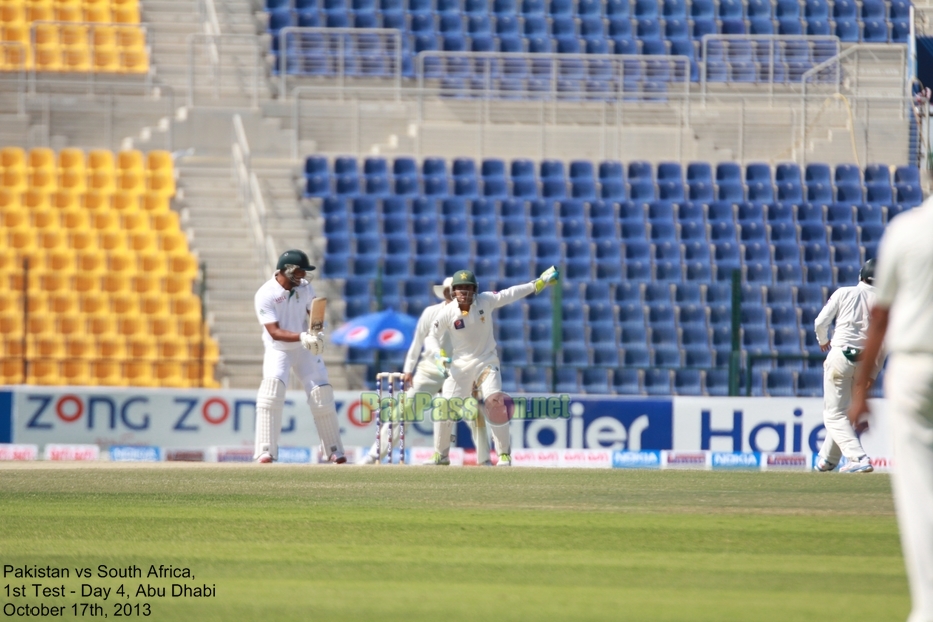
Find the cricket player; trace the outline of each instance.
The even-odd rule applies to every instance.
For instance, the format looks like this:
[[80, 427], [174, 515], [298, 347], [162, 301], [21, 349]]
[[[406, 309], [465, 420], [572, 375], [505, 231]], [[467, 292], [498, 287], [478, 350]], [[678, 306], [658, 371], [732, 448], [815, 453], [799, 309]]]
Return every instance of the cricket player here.
[[559, 272], [552, 266], [543, 272], [539, 278], [529, 283], [515, 286], [499, 292], [479, 293], [475, 274], [468, 270], [459, 271], [452, 276], [453, 302], [444, 306], [434, 323], [431, 334], [442, 344], [449, 337], [451, 345], [449, 364], [446, 350], [441, 350], [441, 362], [449, 367], [449, 376], [444, 382], [442, 396], [448, 400], [449, 408], [454, 409], [454, 398], [461, 399], [472, 397], [477, 399], [494, 438], [499, 459], [498, 466], [511, 466], [509, 424], [512, 414], [511, 398], [502, 391], [500, 365], [496, 350], [496, 342], [493, 334], [492, 311], [534, 293], [541, 293], [545, 288], [559, 280]]
[[876, 297], [863, 358], [857, 369], [855, 391], [849, 414], [850, 422], [859, 429], [867, 428], [870, 415], [865, 387], [872, 371], [871, 362], [881, 352], [883, 343], [890, 356], [885, 381], [886, 410], [891, 432], [895, 464], [891, 479], [912, 603], [912, 610], [907, 622], [928, 622], [933, 620], [933, 245], [930, 241], [930, 233], [933, 229], [933, 200], [928, 199], [919, 207], [901, 214], [890, 222], [880, 242], [875, 279]]
[[[410, 387], [406, 397], [412, 404], [416, 393], [426, 393], [432, 396], [440, 392], [447, 375], [444, 365], [439, 361], [441, 346], [429, 333], [439, 311], [452, 300], [451, 287], [452, 278], [448, 277], [441, 285], [434, 285], [434, 294], [443, 301], [425, 308], [420, 317], [403, 366], [403, 379], [406, 385]], [[453, 421], [434, 421], [434, 455], [429, 465], [450, 465], [449, 454], [452, 437]], [[477, 465], [491, 466], [488, 437], [484, 428], [479, 430], [480, 434], [476, 434], [475, 428], [471, 428], [474, 433], [474, 443], [477, 448]], [[383, 446], [380, 451], [375, 442], [364, 460], [364, 464], [375, 464], [388, 452], [390, 422], [384, 422], [380, 437]], [[393, 433], [393, 443], [397, 441], [401, 425], [391, 425]], [[450, 350], [449, 340], [444, 349]]]
[[347, 462], [340, 436], [333, 390], [329, 383], [326, 369], [321, 358], [325, 344], [323, 333], [310, 334], [306, 329], [314, 292], [309, 282], [303, 278], [316, 268], [310, 264], [307, 254], [299, 250], [287, 250], [279, 257], [274, 276], [261, 286], [255, 295], [254, 301], [257, 318], [264, 328], [262, 336], [264, 347], [263, 378], [257, 394], [256, 409], [255, 459], [260, 463], [272, 463], [278, 458], [278, 444], [289, 371], [293, 367], [304, 385], [309, 406], [326, 455], [330, 461], [340, 464]]
[[[829, 352], [824, 363], [824, 412], [825, 438], [813, 469], [822, 472], [833, 471], [843, 454], [847, 459], [847, 464], [839, 470], [848, 473], [871, 472], [873, 468], [847, 415], [852, 396], [856, 365], [864, 349], [870, 322], [870, 312], [875, 303], [874, 272], [874, 260], [868, 260], [860, 271], [860, 281], [856, 286], [839, 288], [832, 295], [815, 321], [815, 332], [822, 351]], [[873, 381], [881, 365], [880, 357], [876, 357], [874, 369], [871, 375]], [[828, 330], [835, 319], [835, 328], [832, 339], [828, 340]]]

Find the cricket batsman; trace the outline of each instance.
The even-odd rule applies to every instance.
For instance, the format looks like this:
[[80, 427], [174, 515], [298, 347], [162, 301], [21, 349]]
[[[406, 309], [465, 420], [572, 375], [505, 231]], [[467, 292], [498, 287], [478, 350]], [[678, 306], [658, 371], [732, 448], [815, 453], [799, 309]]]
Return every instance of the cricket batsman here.
[[323, 298], [312, 304], [315, 299], [313, 288], [304, 277], [314, 269], [306, 253], [295, 249], [286, 251], [278, 258], [275, 275], [259, 288], [254, 299], [256, 314], [264, 329], [262, 336], [264, 347], [263, 378], [257, 394], [256, 407], [255, 459], [260, 463], [273, 463], [278, 457], [278, 443], [289, 373], [293, 367], [305, 388], [309, 406], [328, 461], [341, 464], [346, 462], [340, 434], [333, 390], [328, 380], [327, 372], [321, 357], [325, 344], [323, 332], [312, 333], [307, 330], [309, 315], [314, 305], [319, 309], [323, 321]]
[[[824, 409], [823, 416], [826, 435], [813, 470], [826, 472], [834, 469], [844, 454], [848, 463], [839, 471], [850, 473], [871, 472], [873, 468], [847, 415], [853, 393], [856, 364], [860, 359], [867, 339], [871, 309], [875, 305], [874, 270], [874, 260], [868, 260], [860, 271], [860, 281], [856, 286], [839, 288], [832, 295], [815, 321], [815, 332], [822, 351], [829, 352], [824, 363]], [[883, 357], [883, 353], [873, 362], [872, 381], [877, 376]], [[835, 328], [831, 342], [828, 338], [828, 329], [835, 319]]]
[[466, 270], [456, 272], [452, 278], [454, 302], [443, 307], [433, 325], [431, 334], [441, 344], [450, 339], [451, 349], [448, 363], [448, 352], [442, 348], [440, 361], [449, 368], [449, 376], [444, 382], [442, 394], [453, 411], [455, 399], [463, 400], [472, 397], [478, 401], [494, 438], [499, 459], [498, 466], [511, 466], [509, 425], [512, 414], [511, 398], [502, 391], [500, 366], [493, 332], [492, 311], [535, 293], [540, 293], [559, 280], [559, 271], [553, 266], [543, 272], [539, 278], [529, 283], [515, 286], [499, 292], [478, 293], [477, 280], [473, 272]]

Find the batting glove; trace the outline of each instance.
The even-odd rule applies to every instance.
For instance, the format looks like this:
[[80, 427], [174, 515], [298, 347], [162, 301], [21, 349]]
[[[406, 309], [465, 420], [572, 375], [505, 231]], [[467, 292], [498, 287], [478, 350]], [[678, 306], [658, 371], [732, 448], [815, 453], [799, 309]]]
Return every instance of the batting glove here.
[[435, 355], [435, 364], [442, 373], [445, 380], [449, 375], [450, 364], [452, 363], [451, 357], [446, 356], [446, 354], [442, 349], [440, 353]]
[[544, 271], [534, 282], [535, 288], [535, 292], [538, 293], [542, 292], [545, 288], [559, 281], [559, 271], [553, 266]]
[[324, 336], [323, 332], [318, 332], [315, 336], [308, 332], [302, 332], [300, 335], [300, 340], [303, 347], [314, 354], [323, 354], [325, 345]]

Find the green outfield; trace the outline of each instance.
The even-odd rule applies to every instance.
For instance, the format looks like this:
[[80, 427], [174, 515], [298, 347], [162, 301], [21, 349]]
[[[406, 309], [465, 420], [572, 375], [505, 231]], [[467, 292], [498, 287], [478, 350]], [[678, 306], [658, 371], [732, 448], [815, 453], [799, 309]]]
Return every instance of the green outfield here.
[[[887, 475], [521, 469], [182, 465], [69, 467], [20, 464], [0, 467], [0, 563], [5, 569], [0, 598], [7, 618], [30, 613], [21, 607], [65, 606], [65, 619], [125, 615], [156, 620], [366, 620], [652, 620], [905, 620], [910, 605]], [[35, 596], [35, 583], [43, 589], [65, 585], [65, 596]], [[104, 573], [142, 573], [142, 578], [98, 578], [102, 565]], [[166, 590], [166, 596], [138, 597], [139, 588]], [[26, 576], [69, 569], [68, 578]], [[173, 598], [172, 584], [190, 590]], [[82, 568], [90, 568], [91, 578], [77, 577]], [[173, 577], [188, 568], [193, 577]], [[28, 596], [12, 596], [22, 585]]]

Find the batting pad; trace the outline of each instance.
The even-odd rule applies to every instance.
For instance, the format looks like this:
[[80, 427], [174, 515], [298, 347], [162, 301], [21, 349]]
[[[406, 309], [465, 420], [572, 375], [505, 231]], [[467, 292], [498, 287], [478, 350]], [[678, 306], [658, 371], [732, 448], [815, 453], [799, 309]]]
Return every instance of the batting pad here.
[[258, 459], [262, 453], [269, 453], [273, 459], [277, 459], [278, 443], [284, 406], [286, 387], [280, 380], [275, 378], [269, 378], [263, 380], [259, 388], [256, 401], [256, 426], [254, 459]]
[[490, 421], [486, 422], [493, 435], [496, 447], [497, 454], [511, 454], [510, 435], [510, 427], [509, 423], [501, 424], [495, 424]]
[[343, 454], [344, 450], [340, 436], [338, 420], [333, 391], [331, 385], [321, 385], [312, 389], [309, 394], [308, 402], [320, 438], [328, 460], [335, 454]]
[[451, 436], [453, 425], [453, 421], [435, 421], [433, 425], [433, 439], [435, 452], [439, 453], [444, 457], [448, 457], [451, 444]]
[[486, 421], [481, 412], [475, 420], [468, 420], [467, 424], [470, 429], [474, 445], [476, 449], [476, 454], [477, 464], [481, 465], [490, 459], [490, 449]]

